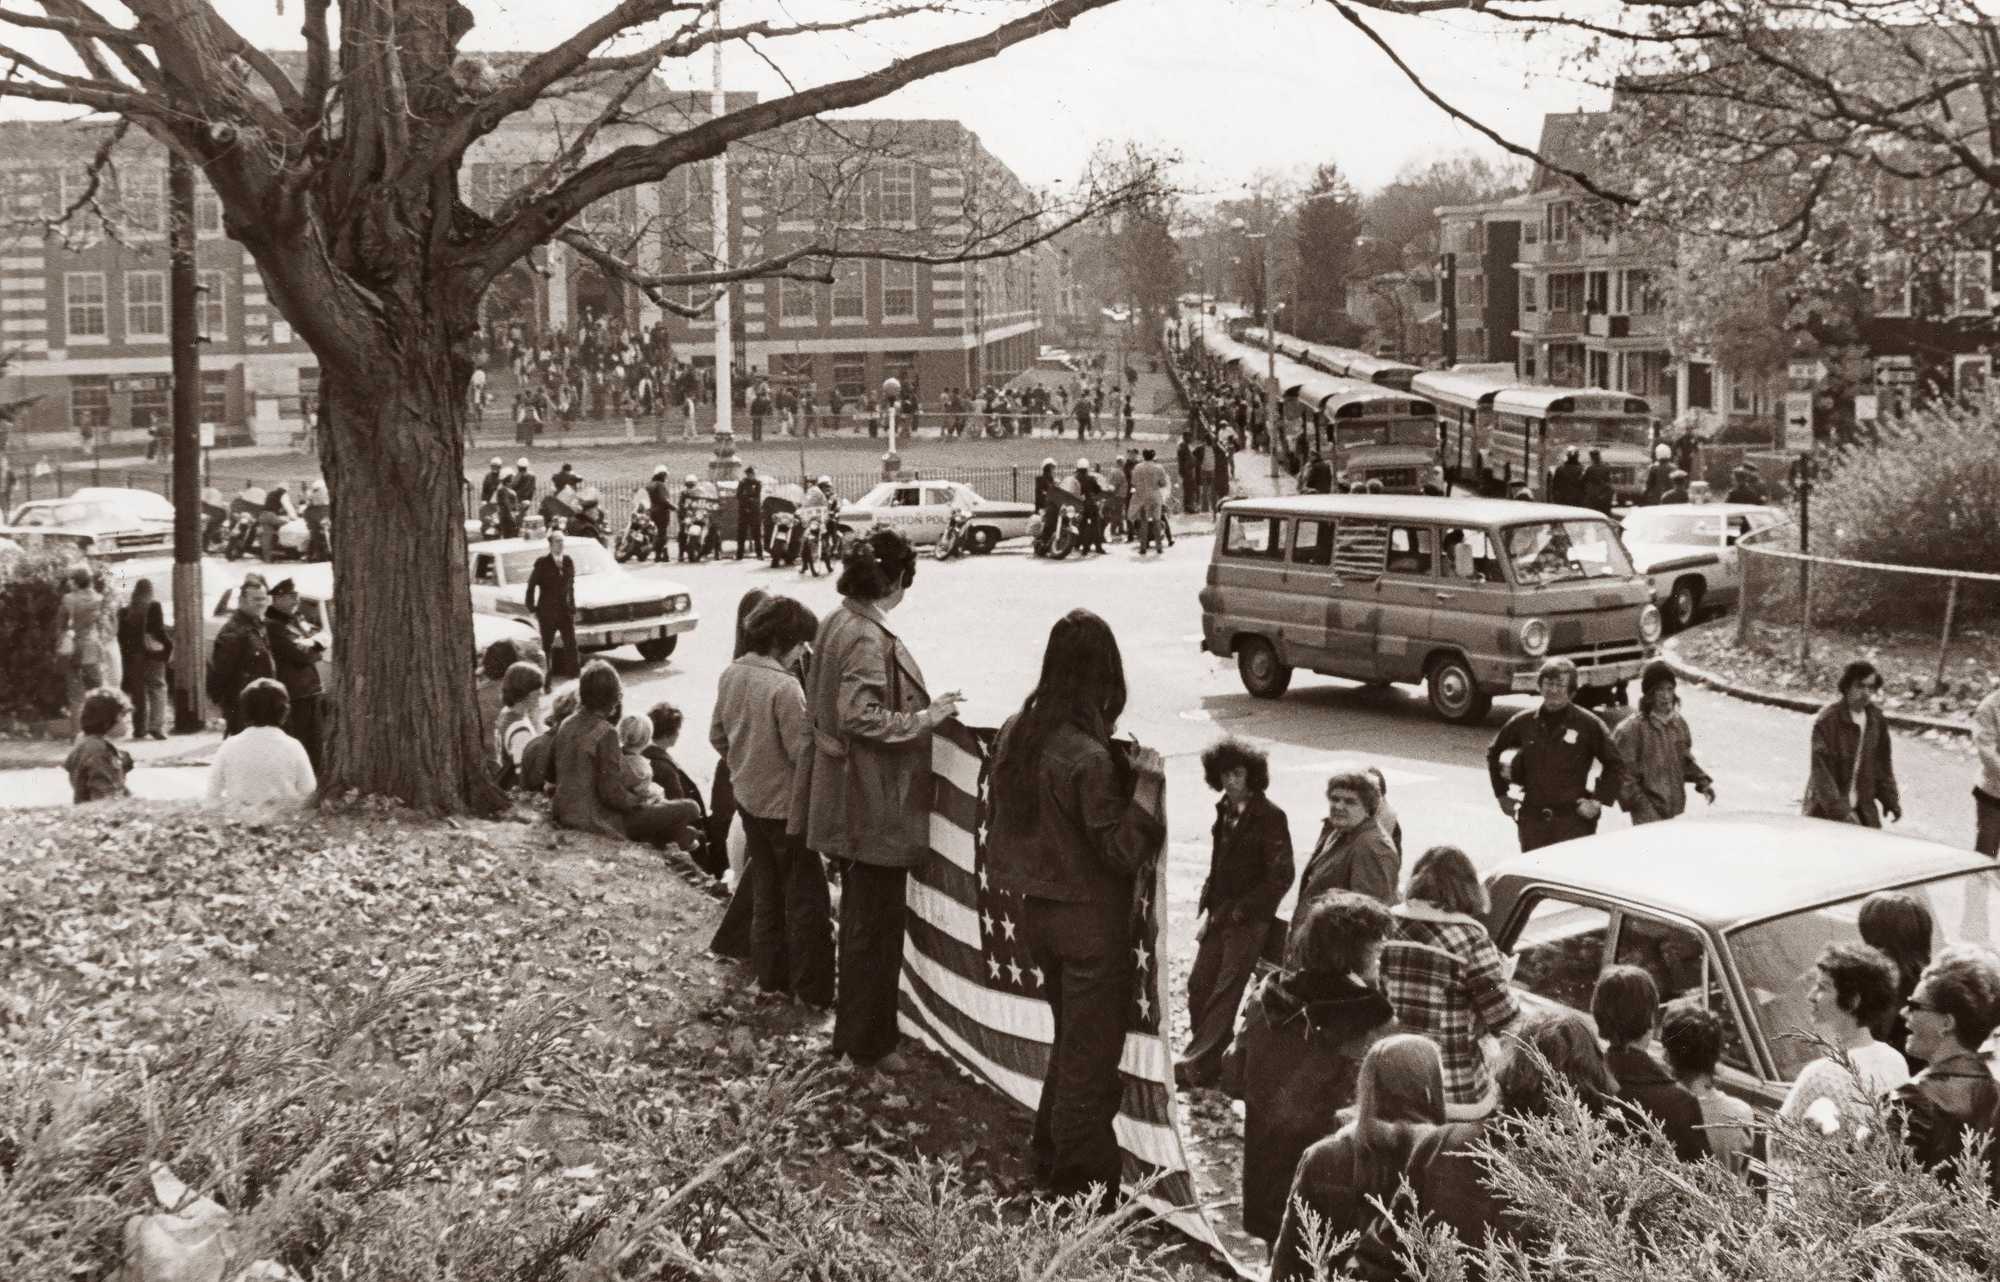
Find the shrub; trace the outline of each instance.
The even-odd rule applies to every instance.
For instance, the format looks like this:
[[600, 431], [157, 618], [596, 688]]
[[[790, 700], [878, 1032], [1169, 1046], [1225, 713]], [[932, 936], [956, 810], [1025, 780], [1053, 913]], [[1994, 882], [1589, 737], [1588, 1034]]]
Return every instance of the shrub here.
[[56, 653], [58, 615], [67, 577], [81, 562], [68, 551], [36, 550], [0, 556], [0, 720], [38, 722], [52, 719], [62, 714], [65, 689], [65, 663]]
[[[1991, 573], [2000, 565], [2000, 425], [1992, 412], [1942, 405], [1884, 425], [1876, 441], [1842, 448], [1824, 468], [1811, 496], [1811, 550], [1817, 555], [1882, 563]], [[1933, 626], [1942, 618], [1949, 584], [1942, 578], [1821, 566], [1814, 569], [1814, 618], [1837, 624]], [[1798, 574], [1772, 572], [1767, 558], [1756, 573], [1754, 587], [1760, 605], [1797, 609]], [[1960, 585], [1956, 619], [1961, 622], [2000, 616], [2000, 585], [1967, 581]]]

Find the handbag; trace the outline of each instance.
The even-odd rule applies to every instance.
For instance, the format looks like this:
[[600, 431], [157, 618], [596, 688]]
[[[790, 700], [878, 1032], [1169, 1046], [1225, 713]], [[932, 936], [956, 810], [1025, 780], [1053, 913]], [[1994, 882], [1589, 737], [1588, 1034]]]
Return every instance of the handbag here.
[[76, 639], [73, 628], [65, 628], [58, 640], [56, 650], [58, 657], [68, 658], [75, 656], [77, 648]]

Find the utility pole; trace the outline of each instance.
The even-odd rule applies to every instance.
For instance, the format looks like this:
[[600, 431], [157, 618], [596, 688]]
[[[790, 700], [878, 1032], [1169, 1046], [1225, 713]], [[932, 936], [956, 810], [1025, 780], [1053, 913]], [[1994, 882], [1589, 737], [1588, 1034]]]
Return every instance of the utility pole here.
[[[731, 286], [725, 283], [715, 305], [716, 419], [716, 434], [731, 433], [733, 421], [733, 350]], [[718, 270], [726, 271], [730, 264], [728, 170], [726, 150], [714, 157], [711, 202], [713, 230], [713, 252]], [[712, 49], [711, 119], [719, 119], [727, 113], [723, 66], [723, 41], [717, 40]], [[722, 5], [718, 3], [715, 9], [715, 24], [718, 31], [722, 30]]]
[[205, 725], [202, 562], [204, 514], [200, 491], [200, 378], [194, 169], [185, 156], [169, 148], [170, 315], [172, 458], [172, 499], [175, 513], [173, 591], [175, 629], [176, 733], [195, 733]]

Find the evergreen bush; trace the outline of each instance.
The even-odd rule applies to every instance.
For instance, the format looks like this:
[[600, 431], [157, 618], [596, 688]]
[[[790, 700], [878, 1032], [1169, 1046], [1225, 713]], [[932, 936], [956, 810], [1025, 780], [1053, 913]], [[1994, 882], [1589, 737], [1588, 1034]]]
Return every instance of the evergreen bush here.
[[58, 617], [68, 575], [81, 563], [72, 552], [53, 550], [34, 550], [0, 555], [0, 721], [43, 723], [62, 715], [65, 691], [65, 661], [56, 654]]

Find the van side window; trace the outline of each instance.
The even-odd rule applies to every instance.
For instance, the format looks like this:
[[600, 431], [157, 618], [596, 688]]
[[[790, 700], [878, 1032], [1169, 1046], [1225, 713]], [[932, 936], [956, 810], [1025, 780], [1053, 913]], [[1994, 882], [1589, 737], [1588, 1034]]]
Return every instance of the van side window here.
[[1296, 564], [1324, 567], [1330, 565], [1333, 551], [1333, 523], [1329, 521], [1300, 520], [1295, 528], [1291, 560]]
[[1283, 555], [1282, 518], [1272, 517], [1231, 515], [1227, 518], [1223, 549], [1224, 555], [1234, 558], [1259, 559], [1281, 559]]
[[1386, 522], [1341, 518], [1336, 525], [1333, 561], [1334, 571], [1342, 577], [1375, 578], [1384, 573], [1388, 549], [1389, 531]]
[[[1500, 583], [1502, 577], [1499, 563], [1485, 529], [1455, 526], [1444, 530], [1439, 545], [1439, 562], [1443, 577], [1461, 582]], [[1468, 549], [1464, 554], [1459, 551], [1461, 547]]]
[[1388, 573], [1428, 576], [1433, 573], [1433, 532], [1430, 527], [1410, 526], [1390, 527], [1386, 568]]

